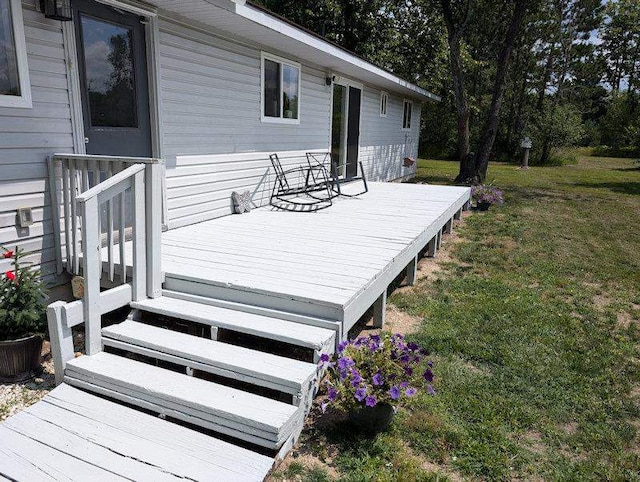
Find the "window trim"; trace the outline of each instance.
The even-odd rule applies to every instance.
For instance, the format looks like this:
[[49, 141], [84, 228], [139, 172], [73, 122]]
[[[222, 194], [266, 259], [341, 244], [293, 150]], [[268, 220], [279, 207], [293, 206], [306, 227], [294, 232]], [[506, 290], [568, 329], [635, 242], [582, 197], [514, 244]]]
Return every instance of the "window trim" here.
[[[387, 117], [388, 113], [388, 106], [389, 96], [388, 92], [384, 91], [380, 91], [380, 95], [379, 116], [382, 117]], [[383, 109], [383, 103], [384, 105], [384, 112]]]
[[11, 11], [11, 19], [16, 53], [20, 91], [20, 96], [6, 95], [0, 95], [0, 107], [25, 108], [32, 108], [32, 101], [25, 36], [21, 0], [9, 0]]
[[[402, 126], [401, 130], [404, 131], [411, 131], [412, 129], [413, 114], [414, 108], [413, 110], [414, 105], [413, 101], [412, 101], [408, 99], [403, 99], [402, 110], [402, 115], [401, 113], [402, 121]], [[409, 127], [405, 127], [405, 107], [407, 104], [410, 106]]]
[[[301, 112], [301, 99], [302, 71], [301, 64], [297, 62], [262, 51], [261, 54], [260, 92], [261, 101], [260, 104], [260, 118], [262, 123], [272, 123], [296, 125], [300, 124]], [[281, 98], [281, 117], [275, 117], [265, 116], [264, 112], [265, 102], [264, 84], [265, 78], [265, 60], [270, 60], [278, 63], [282, 66], [286, 65], [298, 69], [299, 74], [298, 89], [298, 115], [296, 119], [291, 119], [283, 117], [282, 109], [284, 109], [284, 104]], [[283, 73], [284, 69], [280, 67], [280, 94], [282, 97], [283, 77]]]

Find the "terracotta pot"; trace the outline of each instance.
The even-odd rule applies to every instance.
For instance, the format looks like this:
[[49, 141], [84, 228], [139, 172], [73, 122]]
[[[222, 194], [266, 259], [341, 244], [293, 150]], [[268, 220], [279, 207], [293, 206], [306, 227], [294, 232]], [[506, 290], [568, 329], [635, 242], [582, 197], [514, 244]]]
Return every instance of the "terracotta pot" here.
[[480, 211], [486, 211], [490, 208], [491, 204], [492, 203], [486, 202], [478, 202], [477, 205], [477, 209]]
[[40, 369], [43, 340], [41, 336], [33, 335], [21, 339], [5, 341], [0, 341], [0, 382], [15, 382], [27, 380], [35, 376]]
[[392, 406], [388, 404], [379, 404], [374, 407], [363, 407], [355, 411], [349, 412], [349, 419], [352, 424], [362, 432], [370, 435], [374, 435], [387, 429], [392, 421], [395, 412]]

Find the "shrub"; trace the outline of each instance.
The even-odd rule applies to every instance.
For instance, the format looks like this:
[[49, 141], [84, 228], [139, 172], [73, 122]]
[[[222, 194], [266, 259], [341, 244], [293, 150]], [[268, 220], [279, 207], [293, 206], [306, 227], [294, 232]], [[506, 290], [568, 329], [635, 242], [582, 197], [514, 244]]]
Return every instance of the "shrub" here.
[[431, 384], [433, 380], [432, 362], [428, 362], [424, 371], [421, 367], [427, 352], [414, 343], [406, 343], [402, 334], [389, 335], [361, 337], [353, 341], [340, 343], [336, 354], [332, 357], [322, 355], [320, 364], [328, 369], [327, 394], [327, 402], [322, 405], [323, 411], [329, 404], [345, 411], [351, 411], [361, 407], [373, 407], [379, 404], [387, 404], [398, 407], [417, 394], [418, 390], [425, 386], [431, 394], [435, 393]]
[[6, 259], [12, 258], [13, 269], [6, 272], [0, 280], [0, 340], [9, 340], [18, 339], [30, 335], [43, 335], [46, 331], [46, 316], [45, 291], [40, 278], [40, 272], [30, 268], [30, 263], [22, 263], [23, 252], [19, 249], [11, 250], [1, 248], [4, 252], [2, 256]]

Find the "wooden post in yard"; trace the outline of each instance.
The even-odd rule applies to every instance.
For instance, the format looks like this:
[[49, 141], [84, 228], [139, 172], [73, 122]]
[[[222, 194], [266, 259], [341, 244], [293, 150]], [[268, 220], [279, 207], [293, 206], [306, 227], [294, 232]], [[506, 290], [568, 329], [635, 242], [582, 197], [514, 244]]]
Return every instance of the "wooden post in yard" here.
[[524, 148], [524, 154], [523, 161], [521, 167], [521, 169], [526, 170], [529, 168], [528, 163], [529, 158], [530, 150], [532, 147], [532, 142], [530, 138], [529, 137], [525, 137], [522, 141], [521, 143], [521, 147]]

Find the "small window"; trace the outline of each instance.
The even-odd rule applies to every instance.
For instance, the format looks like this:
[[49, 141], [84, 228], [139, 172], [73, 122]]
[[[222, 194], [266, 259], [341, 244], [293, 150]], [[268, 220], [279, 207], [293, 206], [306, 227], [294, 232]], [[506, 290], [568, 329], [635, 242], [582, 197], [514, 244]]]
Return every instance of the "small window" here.
[[22, 8], [20, 0], [0, 0], [0, 107], [32, 107], [24, 33], [22, 14]]
[[380, 97], [380, 117], [386, 117], [387, 115], [388, 94], [386, 92], [382, 91]]
[[403, 105], [403, 126], [402, 128], [406, 130], [410, 130], [411, 128], [412, 114], [412, 102], [407, 100], [404, 100]]
[[262, 53], [262, 109], [261, 118], [262, 122], [299, 123], [300, 75], [301, 69], [299, 64], [285, 59]]

